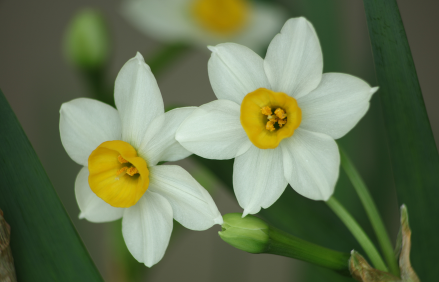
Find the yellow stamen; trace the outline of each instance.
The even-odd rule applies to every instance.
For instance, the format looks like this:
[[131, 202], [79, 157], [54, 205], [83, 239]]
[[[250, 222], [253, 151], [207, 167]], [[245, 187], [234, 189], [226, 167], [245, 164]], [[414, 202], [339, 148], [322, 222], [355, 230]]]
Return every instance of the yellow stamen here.
[[249, 13], [251, 8], [248, 0], [193, 0], [192, 14], [197, 22], [204, 28], [209, 31], [221, 35], [229, 35], [235, 33], [245, 26], [249, 17]]
[[133, 167], [131, 167], [127, 169], [127, 174], [131, 176], [133, 176], [133, 175], [138, 173], [138, 172], [137, 168]]
[[271, 108], [267, 106], [266, 106], [262, 108], [261, 111], [263, 115], [266, 115], [270, 117], [272, 114]]
[[287, 121], [284, 119], [280, 119], [276, 122], [278, 122], [279, 127], [281, 127], [285, 124], [286, 124]]
[[266, 129], [270, 131], [274, 131], [275, 130], [274, 123], [276, 122], [272, 121], [268, 121], [266, 124]]
[[128, 168], [129, 167], [124, 166], [126, 167], [123, 167], [116, 172], [117, 177], [118, 176], [122, 173], [126, 171]]
[[118, 160], [121, 164], [126, 163], [128, 163], [128, 161], [124, 159], [120, 154], [117, 158]]
[[277, 108], [274, 113], [275, 113], [276, 116], [280, 119], [284, 119], [288, 116], [287, 115], [284, 110], [280, 109], [282, 108]]
[[273, 122], [277, 122], [278, 118], [274, 115], [271, 115], [267, 116], [267, 118], [268, 120]]

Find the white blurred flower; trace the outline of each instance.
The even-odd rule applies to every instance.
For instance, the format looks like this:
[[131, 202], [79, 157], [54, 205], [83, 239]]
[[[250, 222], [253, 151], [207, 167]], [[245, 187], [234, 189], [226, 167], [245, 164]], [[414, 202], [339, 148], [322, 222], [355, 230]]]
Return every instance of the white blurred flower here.
[[244, 215], [257, 213], [262, 208], [268, 208], [279, 198], [288, 183], [300, 194], [313, 200], [327, 200], [333, 193], [339, 171], [340, 157], [335, 139], [340, 138], [353, 128], [368, 110], [370, 97], [378, 88], [372, 88], [362, 80], [347, 74], [335, 73], [322, 74], [323, 66], [322, 54], [318, 38], [312, 25], [305, 18], [295, 18], [287, 21], [279, 34], [275, 36], [269, 46], [265, 60], [246, 47], [232, 43], [221, 44], [210, 48], [212, 54], [208, 64], [210, 82], [218, 100], [201, 106], [191, 114], [181, 125], [177, 131], [176, 138], [185, 148], [203, 157], [213, 159], [226, 159], [235, 158], [233, 178], [234, 189], [239, 203], [244, 210]]
[[142, 32], [163, 41], [172, 42], [183, 42], [195, 45], [205, 46], [209, 44], [216, 44], [226, 41], [239, 43], [258, 51], [264, 50], [269, 41], [282, 25], [286, 18], [285, 14], [280, 7], [268, 4], [254, 2], [249, 0], [123, 0], [122, 5], [122, 12], [125, 18]]
[[170, 238], [174, 218], [187, 228], [195, 230], [205, 230], [216, 224], [222, 224], [222, 218], [210, 195], [187, 171], [177, 165], [156, 165], [161, 161], [175, 161], [187, 157], [190, 153], [175, 141], [175, 132], [182, 120], [192, 112], [195, 108], [181, 108], [165, 113], [162, 97], [155, 78], [139, 53], [124, 65], [117, 77], [115, 85], [115, 99], [117, 110], [106, 104], [92, 99], [80, 98], [63, 104], [60, 111], [60, 131], [62, 144], [71, 158], [83, 167], [78, 174], [75, 185], [76, 198], [81, 212], [80, 217], [93, 222], [103, 222], [112, 221], [123, 217], [122, 226], [123, 237], [131, 254], [139, 261], [150, 267], [160, 261], [164, 254]]

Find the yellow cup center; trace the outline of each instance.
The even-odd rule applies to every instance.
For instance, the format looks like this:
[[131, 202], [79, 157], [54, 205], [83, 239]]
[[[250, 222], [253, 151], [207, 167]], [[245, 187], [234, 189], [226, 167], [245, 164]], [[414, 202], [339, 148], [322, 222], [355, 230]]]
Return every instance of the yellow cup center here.
[[194, 0], [192, 7], [192, 14], [197, 22], [206, 29], [212, 32], [223, 35], [229, 35], [237, 31], [244, 26], [248, 18], [250, 7], [248, 0]]
[[129, 144], [123, 141], [115, 140], [117, 141], [108, 141], [101, 144], [90, 154], [88, 161], [89, 176], [88, 180], [91, 190], [99, 197], [109, 204], [114, 207], [126, 208], [135, 205], [149, 187], [149, 171], [145, 160], [137, 155], [136, 150]]
[[284, 138], [290, 137], [294, 134], [294, 130], [298, 128], [301, 122], [302, 113], [295, 99], [282, 92], [275, 92], [264, 88], [260, 88], [255, 91], [250, 93], [245, 96], [241, 104], [241, 110], [240, 121], [251, 142], [257, 147], [261, 149], [273, 149], [277, 147]]

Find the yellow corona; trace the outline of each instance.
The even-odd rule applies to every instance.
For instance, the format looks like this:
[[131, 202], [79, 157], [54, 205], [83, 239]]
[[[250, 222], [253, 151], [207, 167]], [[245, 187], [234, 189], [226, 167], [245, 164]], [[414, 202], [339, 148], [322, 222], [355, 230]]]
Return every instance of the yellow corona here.
[[261, 149], [273, 149], [277, 147], [284, 138], [291, 137], [299, 126], [302, 118], [302, 113], [295, 98], [281, 92], [275, 92], [264, 88], [260, 88], [255, 91], [250, 93], [245, 96], [241, 104], [240, 121], [251, 142], [257, 147]]
[[135, 205], [149, 187], [149, 171], [145, 160], [137, 155], [136, 150], [126, 142], [117, 140], [115, 141], [107, 141], [98, 146], [90, 155], [88, 161], [89, 177], [88, 181], [91, 189], [95, 194], [109, 204], [114, 207], [126, 208]]

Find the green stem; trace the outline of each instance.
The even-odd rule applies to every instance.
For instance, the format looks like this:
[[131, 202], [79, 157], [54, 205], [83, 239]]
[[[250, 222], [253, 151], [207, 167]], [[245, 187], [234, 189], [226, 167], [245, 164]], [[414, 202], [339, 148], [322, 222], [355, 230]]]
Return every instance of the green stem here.
[[349, 267], [349, 263], [350, 254], [336, 251], [314, 244], [296, 237], [267, 224], [263, 219], [250, 215], [243, 218], [241, 213], [231, 213], [223, 215], [224, 222], [222, 225], [222, 230], [218, 233], [222, 240], [236, 248], [254, 254], [267, 253], [298, 259], [340, 272], [342, 274], [350, 276]]
[[353, 235], [360, 244], [367, 255], [374, 265], [376, 269], [388, 272], [388, 270], [378, 251], [377, 250], [374, 245], [360, 226], [344, 207], [332, 196], [330, 199], [326, 201], [327, 204], [333, 211], [343, 222]]
[[81, 73], [88, 87], [94, 98], [100, 101], [115, 107], [115, 104], [113, 92], [113, 87], [108, 85], [105, 80], [105, 67], [91, 70], [82, 70]]
[[348, 156], [344, 150], [340, 147], [341, 160], [341, 164], [352, 183], [366, 211], [368, 217], [370, 221], [378, 239], [379, 243], [385, 259], [393, 275], [399, 276], [399, 269], [393, 249], [391, 241], [375, 204], [364, 182]]
[[174, 61], [180, 56], [190, 49], [190, 47], [183, 43], [174, 43], [165, 46], [162, 48], [152, 56], [145, 61], [150, 66], [151, 70], [155, 76], [169, 64]]
[[336, 251], [311, 243], [296, 237], [278, 229], [270, 226], [268, 232], [269, 238], [270, 238], [268, 246], [264, 253], [274, 254], [301, 260], [308, 262], [330, 269], [334, 270], [348, 276], [350, 276], [348, 265], [350, 254]]

